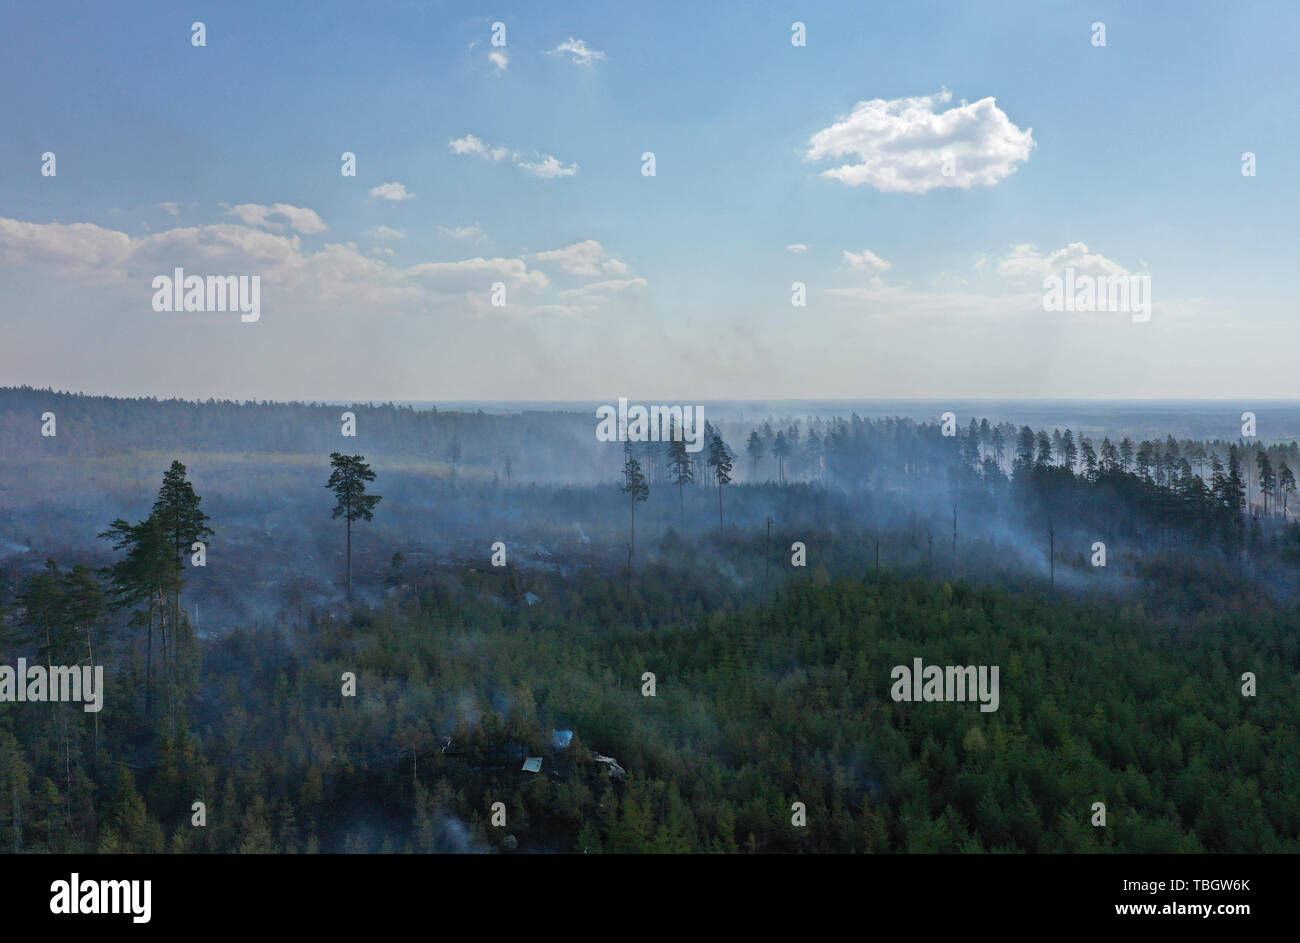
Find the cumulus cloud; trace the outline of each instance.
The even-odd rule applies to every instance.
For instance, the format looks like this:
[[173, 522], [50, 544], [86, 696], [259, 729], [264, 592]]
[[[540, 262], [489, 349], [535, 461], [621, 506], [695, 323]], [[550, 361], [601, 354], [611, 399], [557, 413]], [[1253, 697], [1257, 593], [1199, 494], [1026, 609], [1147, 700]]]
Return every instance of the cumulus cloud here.
[[288, 227], [301, 234], [310, 235], [326, 231], [328, 228], [313, 210], [293, 206], [289, 204], [279, 203], [270, 206], [248, 203], [230, 207], [227, 213], [249, 226], [269, 229], [277, 232], [285, 230], [285, 225], [271, 221], [272, 216], [286, 221]]
[[449, 148], [453, 153], [464, 156], [473, 156], [494, 161], [499, 161], [516, 156], [508, 147], [490, 147], [473, 134], [467, 134], [461, 138], [449, 140]]
[[180, 210], [179, 204], [175, 202], [161, 202], [155, 205], [174, 217], [179, 216]]
[[0, 262], [8, 266], [19, 267], [37, 266], [59, 270], [71, 276], [121, 276], [121, 270], [132, 251], [133, 243], [139, 243], [125, 233], [103, 228], [91, 223], [62, 224], [58, 223], [37, 224], [0, 217]]
[[551, 179], [576, 175], [578, 168], [577, 164], [565, 164], [550, 155], [540, 154], [536, 160], [526, 160], [522, 154], [508, 147], [488, 145], [473, 134], [466, 135], [449, 141], [449, 150], [458, 155], [475, 157], [493, 162], [509, 161], [526, 172], [544, 179]]
[[499, 75], [505, 72], [508, 66], [509, 60], [506, 51], [497, 50], [489, 53], [488, 58], [494, 67], [495, 73]]
[[541, 262], [554, 263], [567, 273], [580, 276], [593, 277], [622, 274], [627, 271], [627, 265], [615, 258], [607, 258], [603, 246], [597, 240], [586, 240], [558, 250], [551, 250], [535, 254], [533, 258]]
[[577, 173], [578, 168], [576, 164], [565, 165], [556, 158], [549, 155], [541, 155], [542, 159], [536, 162], [516, 161], [517, 166], [529, 173], [544, 179], [573, 176]]
[[785, 247], [786, 251], [796, 254], [801, 254], [806, 252], [809, 246], [802, 244], [792, 244]]
[[415, 194], [408, 192], [403, 184], [399, 182], [390, 182], [372, 188], [368, 193], [372, 198], [398, 202], [413, 199]]
[[[183, 227], [138, 238], [90, 223], [31, 223], [0, 217], [0, 265], [48, 272], [67, 282], [111, 287], [130, 303], [148, 309], [153, 276], [181, 267], [189, 274], [249, 274], [261, 276], [265, 302], [299, 310], [441, 312], [459, 315], [522, 317], [592, 311], [622, 295], [645, 287], [645, 279], [608, 278], [567, 292], [557, 292], [546, 273], [525, 258], [480, 258], [424, 261], [404, 268], [390, 263], [391, 248], [360, 249], [353, 243], [329, 243], [315, 253], [304, 250], [299, 236], [236, 223]], [[592, 240], [535, 255], [572, 275], [619, 276], [628, 269], [620, 260], [609, 257], [600, 243]], [[505, 309], [490, 306], [491, 285], [505, 282], [510, 303]], [[265, 221], [265, 216], [245, 203], [237, 215]]]
[[237, 218], [248, 226], [272, 228], [278, 231], [285, 228], [279, 224], [269, 222], [270, 207], [254, 204], [241, 204], [232, 207], [228, 210], [228, 214]]
[[890, 262], [881, 258], [869, 249], [865, 249], [861, 252], [856, 254], [846, 250], [842, 253], [844, 261], [852, 270], [880, 273], [888, 271], [892, 266]]
[[380, 225], [365, 232], [366, 236], [372, 239], [384, 241], [388, 241], [399, 240], [405, 238], [405, 232], [384, 225]]
[[852, 186], [869, 186], [884, 192], [922, 194], [937, 188], [993, 186], [1010, 175], [1028, 158], [1034, 143], [1031, 129], [1020, 130], [990, 97], [937, 112], [936, 108], [951, 100], [951, 93], [945, 90], [935, 95], [859, 102], [850, 114], [812, 136], [804, 155], [806, 161], [842, 160], [846, 162], [821, 172], [821, 176]]
[[1132, 274], [1124, 266], [1099, 254], [1091, 252], [1083, 242], [1074, 242], [1063, 248], [1044, 255], [1032, 244], [1019, 244], [1012, 246], [1009, 252], [998, 260], [994, 271], [1001, 277], [1013, 281], [1040, 282], [1044, 278], [1054, 275], [1060, 276], [1066, 268], [1072, 268], [1076, 274], [1095, 275], [1125, 275]]
[[594, 61], [606, 59], [606, 54], [591, 48], [585, 41], [571, 37], [565, 41], [561, 43], [548, 54], [569, 57], [572, 63], [590, 66]]
[[310, 209], [295, 207], [287, 204], [277, 203], [272, 208], [273, 214], [287, 219], [290, 227], [297, 232], [308, 235], [324, 232], [327, 228], [318, 215]]

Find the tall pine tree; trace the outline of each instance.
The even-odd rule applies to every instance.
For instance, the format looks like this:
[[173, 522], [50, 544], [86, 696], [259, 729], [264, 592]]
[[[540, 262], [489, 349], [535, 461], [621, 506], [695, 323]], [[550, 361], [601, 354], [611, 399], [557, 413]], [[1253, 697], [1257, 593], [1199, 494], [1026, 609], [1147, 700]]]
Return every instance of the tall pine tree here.
[[[366, 494], [366, 482], [375, 481], [375, 474], [361, 455], [348, 456], [334, 451], [330, 456], [332, 472], [326, 486], [333, 491], [338, 502], [333, 512], [333, 518], [342, 517], [346, 520], [347, 598], [352, 601], [351, 535], [353, 522], [359, 520], [372, 521], [374, 507], [382, 500], [382, 496]], [[455, 441], [456, 452], [459, 457], [459, 439]]]

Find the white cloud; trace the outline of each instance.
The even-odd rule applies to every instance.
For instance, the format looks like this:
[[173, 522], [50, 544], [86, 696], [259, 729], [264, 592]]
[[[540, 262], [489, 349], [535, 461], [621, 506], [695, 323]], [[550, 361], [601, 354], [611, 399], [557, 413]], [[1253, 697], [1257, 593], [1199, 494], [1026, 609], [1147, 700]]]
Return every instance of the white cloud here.
[[803, 244], [792, 244], [785, 247], [786, 251], [796, 254], [806, 253], [808, 249], [808, 246]]
[[155, 205], [174, 217], [179, 216], [180, 210], [179, 204], [175, 202], [162, 202]]
[[847, 251], [842, 252], [844, 261], [851, 269], [879, 273], [889, 271], [893, 264], [881, 258], [869, 249], [865, 249], [857, 254]]
[[121, 279], [122, 270], [131, 254], [133, 244], [138, 243], [125, 233], [106, 229], [90, 223], [62, 224], [58, 223], [38, 224], [0, 218], [0, 262], [13, 267], [39, 266], [56, 270], [74, 277], [84, 276], [100, 280], [106, 276], [108, 280]]
[[436, 286], [442, 290], [452, 289], [469, 292], [478, 291], [487, 292], [490, 285], [496, 281], [504, 281], [509, 291], [545, 289], [550, 283], [546, 275], [538, 270], [529, 270], [525, 261], [521, 259], [495, 258], [491, 259], [475, 258], [456, 262], [431, 262], [418, 264], [405, 270], [406, 274], [428, 285]]
[[[261, 276], [265, 298], [305, 310], [389, 309], [414, 313], [441, 310], [457, 314], [527, 316], [588, 313], [646, 289], [646, 279], [624, 277], [629, 266], [609, 254], [600, 241], [587, 240], [525, 258], [475, 258], [456, 260], [429, 260], [401, 268], [390, 263], [394, 251], [386, 246], [361, 250], [353, 243], [328, 243], [317, 252], [304, 251], [300, 236], [234, 223], [182, 227], [139, 238], [88, 223], [38, 224], [0, 218], [0, 265], [42, 270], [94, 285], [110, 285], [132, 304], [149, 305], [151, 278], [180, 267], [193, 274], [255, 274]], [[552, 266], [564, 275], [596, 280], [560, 292], [537, 264]], [[490, 306], [490, 285], [505, 282], [510, 303], [505, 310]], [[240, 214], [266, 221], [251, 203], [241, 208]], [[476, 224], [460, 230], [480, 232]]]
[[438, 226], [438, 234], [457, 240], [471, 240], [477, 243], [483, 241], [487, 236], [476, 222], [474, 225], [452, 227]]
[[506, 52], [499, 50], [489, 52], [488, 57], [489, 61], [493, 64], [496, 74], [501, 74], [505, 72], [508, 66], [509, 62], [508, 56]]
[[572, 176], [577, 173], [578, 168], [576, 164], [565, 165], [556, 158], [549, 155], [540, 155], [543, 159], [538, 162], [527, 162], [520, 160], [516, 161], [517, 166], [534, 175], [546, 179]]
[[[273, 299], [281, 311], [349, 313], [364, 309], [397, 313], [525, 317], [591, 312], [645, 286], [645, 280], [612, 278], [560, 293], [546, 273], [525, 258], [480, 258], [424, 261], [404, 268], [391, 263], [392, 248], [359, 249], [355, 243], [329, 243], [316, 252], [304, 251], [300, 237], [231, 222], [180, 228], [138, 238], [89, 223], [35, 224], [0, 217], [0, 266], [44, 271], [47, 280], [88, 286], [89, 298], [109, 287], [128, 305], [149, 313], [152, 278], [181, 266], [189, 274], [256, 274], [262, 278], [264, 304]], [[538, 255], [572, 274], [615, 277], [627, 271], [623, 262], [609, 257], [599, 242], [589, 241]], [[509, 305], [495, 309], [490, 302], [492, 283], [505, 282]], [[266, 218], [249, 204], [240, 212], [253, 218]]]
[[542, 262], [556, 263], [564, 271], [570, 274], [591, 277], [622, 274], [627, 271], [627, 266], [616, 258], [607, 258], [603, 246], [596, 240], [586, 240], [558, 250], [551, 250], [535, 254], [533, 258]]
[[399, 240], [405, 238], [405, 232], [384, 225], [380, 225], [369, 230], [364, 233], [367, 237], [375, 240], [388, 241]]
[[540, 154], [537, 161], [527, 161], [520, 152], [501, 146], [490, 146], [472, 134], [467, 134], [463, 137], [449, 140], [449, 150], [458, 155], [476, 157], [494, 162], [499, 162], [508, 159], [518, 167], [535, 176], [545, 179], [573, 176], [578, 172], [578, 165], [572, 164], [566, 165], [551, 155]]
[[1046, 255], [1041, 254], [1033, 244], [1020, 244], [1013, 246], [1007, 254], [998, 259], [995, 269], [997, 275], [1007, 280], [1039, 283], [1048, 276], [1061, 275], [1066, 268], [1073, 268], [1076, 274], [1097, 275], [1130, 275], [1129, 270], [1118, 263], [1099, 254], [1092, 253], [1084, 243], [1076, 242]]
[[551, 50], [549, 54], [570, 57], [570, 61], [577, 64], [590, 66], [595, 60], [602, 60], [606, 58], [606, 54], [589, 47], [585, 41], [571, 37], [567, 40], [559, 44], [555, 49]]
[[408, 192], [403, 184], [399, 182], [390, 182], [372, 188], [368, 194], [373, 198], [397, 202], [415, 198], [415, 194]]
[[449, 148], [453, 153], [464, 156], [473, 156], [495, 161], [518, 156], [508, 148], [502, 147], [490, 147], [473, 134], [467, 134], [463, 137], [449, 141]]
[[1022, 130], [1012, 123], [991, 97], [936, 113], [935, 106], [949, 102], [952, 94], [945, 90], [935, 95], [888, 100], [875, 99], [858, 103], [851, 114], [813, 135], [804, 156], [809, 161], [848, 159], [843, 165], [822, 171], [821, 176], [853, 186], [870, 186], [882, 191], [921, 194], [937, 188], [953, 187], [962, 189], [994, 185], [1012, 174], [1035, 146], [1031, 129]]
[[327, 227], [316, 213], [309, 209], [296, 207], [282, 203], [275, 203], [272, 208], [272, 213], [288, 220], [289, 226], [297, 232], [306, 235], [311, 235], [326, 231]]
[[270, 207], [254, 204], [241, 204], [232, 207], [228, 210], [228, 215], [234, 216], [247, 225], [257, 227], [263, 227], [279, 231], [285, 228], [279, 224], [269, 222], [268, 218], [271, 212]]
[[284, 230], [285, 226], [279, 223], [270, 221], [270, 217], [277, 217], [287, 221], [288, 227], [301, 234], [310, 235], [326, 231], [328, 228], [314, 211], [282, 203], [267, 206], [249, 203], [229, 207], [228, 214], [234, 216], [247, 225], [267, 229], [278, 232]]
[[[690, 385], [692, 375], [719, 377], [698, 395], [721, 398], [815, 383], [809, 396], [861, 396], [865, 381], [872, 396], [1043, 395], [1086, 397], [1098, 384], [1147, 396], [1206, 395], [1171, 365], [1217, 379], [1219, 395], [1253, 389], [1263, 365], [1275, 380], [1264, 392], [1282, 397], [1300, 330], [1286, 320], [1284, 297], [1267, 298], [1263, 311], [1251, 303], [1157, 295], [1151, 323], [1138, 332], [1126, 315], [1043, 312], [1041, 283], [997, 277], [997, 264], [1030, 280], [1048, 266], [1097, 254], [1080, 249], [1073, 255], [1018, 247], [991, 252], [978, 290], [956, 284], [885, 285], [865, 272], [839, 271], [840, 287], [818, 293], [819, 331], [811, 333], [797, 320], [752, 328], [750, 319], [725, 315], [722, 328], [705, 318], [665, 319], [643, 280], [626, 276], [575, 279], [532, 258], [471, 259], [463, 243], [442, 243], [446, 256], [411, 256], [417, 266], [396, 265], [386, 250], [333, 242], [320, 247], [310, 237], [249, 227], [224, 214], [218, 224], [181, 227], [145, 237], [123, 215], [120, 231], [89, 223], [34, 223], [0, 218], [0, 276], [11, 311], [40, 310], [40, 318], [9, 317], [0, 349], [0, 373], [11, 382], [137, 394], [387, 399], [476, 398], [595, 398], [601, 388], [669, 382]], [[262, 276], [262, 320], [254, 328], [231, 316], [152, 312], [150, 279], [180, 266], [189, 274], [254, 274]], [[1245, 344], [1265, 358], [1222, 380], [1225, 353]], [[175, 366], [174, 351], [199, 343], [206, 355]], [[493, 281], [507, 283], [509, 306], [490, 306]], [[974, 251], [961, 264], [975, 284]], [[508, 371], [483, 371], [484, 362], [509, 363]], [[645, 349], [667, 351], [646, 366]], [[884, 327], [898, 343], [879, 345]]]
[[[876, 274], [864, 284], [826, 289], [828, 297], [849, 305], [860, 315], [883, 320], [924, 320], [951, 322], [958, 311], [962, 322], [1023, 320], [1028, 323], [1043, 321], [1043, 279], [1073, 267], [1077, 275], [1132, 275], [1122, 264], [1089, 250], [1085, 244], [1078, 242], [1045, 254], [1029, 243], [1015, 244], [1001, 257], [979, 256], [972, 268], [981, 275], [990, 270], [997, 278], [982, 278], [978, 291], [959, 274], [941, 272], [931, 278], [928, 288], [887, 284]], [[1183, 298], [1154, 305], [1163, 318], [1177, 317], [1202, 321], [1212, 316], [1211, 306], [1202, 299]], [[865, 271], [886, 271], [889, 265], [868, 251], [858, 255], [845, 252], [845, 259], [863, 260], [861, 265], [850, 262], [851, 267]], [[1110, 317], [1109, 313], [1078, 312], [1066, 314], [1052, 313], [1055, 322], [1070, 318], [1077, 321]], [[871, 258], [883, 263], [885, 269], [874, 268]]]

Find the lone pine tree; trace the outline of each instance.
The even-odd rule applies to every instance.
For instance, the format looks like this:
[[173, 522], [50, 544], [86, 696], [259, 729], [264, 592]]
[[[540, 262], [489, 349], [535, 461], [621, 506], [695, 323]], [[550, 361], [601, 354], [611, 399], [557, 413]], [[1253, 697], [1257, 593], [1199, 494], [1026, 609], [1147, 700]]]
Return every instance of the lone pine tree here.
[[351, 533], [352, 523], [357, 520], [372, 520], [374, 507], [383, 499], [381, 495], [370, 495], [366, 493], [366, 482], [375, 481], [375, 474], [361, 455], [348, 456], [335, 452], [330, 455], [332, 471], [326, 487], [332, 489], [338, 502], [333, 511], [333, 518], [344, 517], [347, 529], [347, 599], [352, 601]]
[[619, 490], [630, 497], [631, 515], [631, 526], [629, 546], [629, 568], [634, 551], [635, 531], [635, 508], [638, 501], [644, 502], [648, 499], [649, 489], [639, 462], [632, 454], [630, 443], [625, 443], [625, 463], [623, 473], [624, 481]]

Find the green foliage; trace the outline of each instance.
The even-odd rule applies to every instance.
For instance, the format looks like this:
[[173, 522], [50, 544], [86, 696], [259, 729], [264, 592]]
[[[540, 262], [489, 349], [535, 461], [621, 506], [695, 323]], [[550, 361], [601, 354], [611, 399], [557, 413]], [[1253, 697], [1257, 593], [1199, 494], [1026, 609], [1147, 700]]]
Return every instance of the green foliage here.
[[[240, 632], [212, 644], [205, 658], [205, 707], [192, 735], [164, 741], [143, 791], [125, 770], [114, 775], [93, 846], [102, 850], [331, 851], [504, 849], [509, 834], [521, 848], [597, 852], [1300, 851], [1300, 745], [1293, 720], [1300, 705], [1295, 686], [1270, 686], [1268, 696], [1242, 698], [1233, 666], [1248, 660], [1264, 678], [1295, 672], [1297, 614], [1281, 611], [1229, 630], [1208, 626], [1191, 642], [1131, 610], [974, 586], [886, 577], [791, 586], [773, 605], [717, 614], [649, 633], [599, 626], [590, 606], [610, 590], [599, 582], [578, 588], [565, 612], [503, 611], [449, 581], [438, 582], [410, 606], [374, 612], [360, 622], [316, 621], [293, 647]], [[896, 703], [889, 699], [890, 669], [916, 657], [928, 664], [999, 664], [1000, 710], [982, 714], [975, 703]], [[47, 760], [28, 760], [17, 742], [0, 734], [0, 790], [18, 791], [25, 850], [48, 840], [66, 788], [56, 776], [37, 794]], [[337, 677], [347, 669], [364, 679], [356, 700], [338, 697]], [[189, 828], [190, 802], [201, 795], [209, 805], [208, 829]], [[592, 760], [593, 747], [628, 769], [621, 782]], [[14, 842], [14, 809], [0, 802], [0, 841]], [[554, 746], [549, 731], [562, 725], [578, 731], [568, 748]], [[657, 697], [640, 696], [640, 671], [657, 672]], [[507, 828], [489, 825], [491, 801], [507, 803]], [[520, 772], [522, 755], [543, 756], [542, 774]], [[805, 803], [808, 827], [792, 827], [790, 806]], [[1107, 827], [1091, 826], [1092, 804], [1106, 803]]]
[[[10, 621], [26, 632], [3, 642], [54, 660], [106, 653], [111, 710], [98, 719], [64, 705], [0, 704], [0, 847], [7, 851], [270, 852], [549, 850], [583, 852], [1300, 852], [1299, 610], [1234, 582], [1209, 580], [1190, 558], [1158, 557], [1145, 563], [1152, 590], [1139, 599], [1053, 595], [1031, 580], [1014, 589], [886, 574], [845, 578], [867, 559], [855, 534], [826, 534], [813, 571], [794, 574], [773, 599], [754, 598], [762, 539], [716, 532], [704, 541], [665, 535], [634, 588], [596, 558], [569, 572], [434, 568], [392, 560], [403, 590], [375, 607], [288, 617], [273, 630], [236, 629], [202, 643], [202, 661], [178, 605], [183, 544], [211, 533], [182, 465], [174, 463], [148, 520], [117, 520], [104, 533], [121, 557], [104, 571], [109, 599], [149, 632], [107, 638], [101, 593], [91, 570], [52, 563], [26, 581]], [[1207, 488], [1174, 466], [1177, 444], [1103, 445], [1094, 470], [1074, 474], [1073, 434], [1023, 436], [1013, 478], [985, 473], [976, 426], [953, 449], [970, 466], [953, 479], [959, 489], [1005, 491], [1018, 515], [1077, 521], [1108, 508], [1135, 509], [1122, 523], [1174, 547], [1176, 533], [1205, 533], [1230, 546], [1242, 518], [1242, 459], [1233, 446]], [[916, 657], [928, 664], [1001, 666], [1000, 710], [983, 714], [974, 703], [893, 703], [889, 670]], [[377, 504], [363, 457], [334, 454], [331, 483], [350, 528]], [[169, 724], [160, 724], [150, 705], [153, 630], [162, 631]], [[833, 429], [817, 460], [850, 471], [859, 425]], [[719, 434], [710, 429], [709, 456], [721, 498], [732, 460]], [[623, 491], [633, 510], [650, 488], [629, 449]], [[929, 534], [921, 524], [891, 537], [915, 559]], [[824, 496], [801, 484], [784, 491], [812, 506]], [[1259, 675], [1259, 697], [1241, 696], [1243, 670]], [[343, 671], [360, 679], [356, 698], [339, 696]], [[793, 460], [796, 432], [782, 429], [780, 458]], [[656, 673], [657, 696], [641, 696], [642, 672]], [[193, 802], [206, 803], [208, 826], [191, 825]], [[508, 825], [491, 825], [491, 803], [505, 803]], [[1094, 802], [1107, 805], [1106, 828], [1090, 825]], [[791, 825], [792, 803], [806, 805], [807, 827]], [[543, 757], [541, 773], [520, 771], [523, 756]], [[552, 738], [557, 727], [576, 731], [567, 748]], [[521, 604], [525, 589], [539, 593], [546, 605]], [[143, 664], [145, 705], [133, 697]]]
[[349, 523], [359, 520], [373, 520], [373, 508], [382, 500], [382, 496], [366, 494], [366, 482], [375, 481], [375, 474], [361, 455], [348, 456], [334, 451], [330, 456], [332, 472], [326, 486], [333, 491], [338, 502], [333, 511], [334, 519], [342, 517]]

